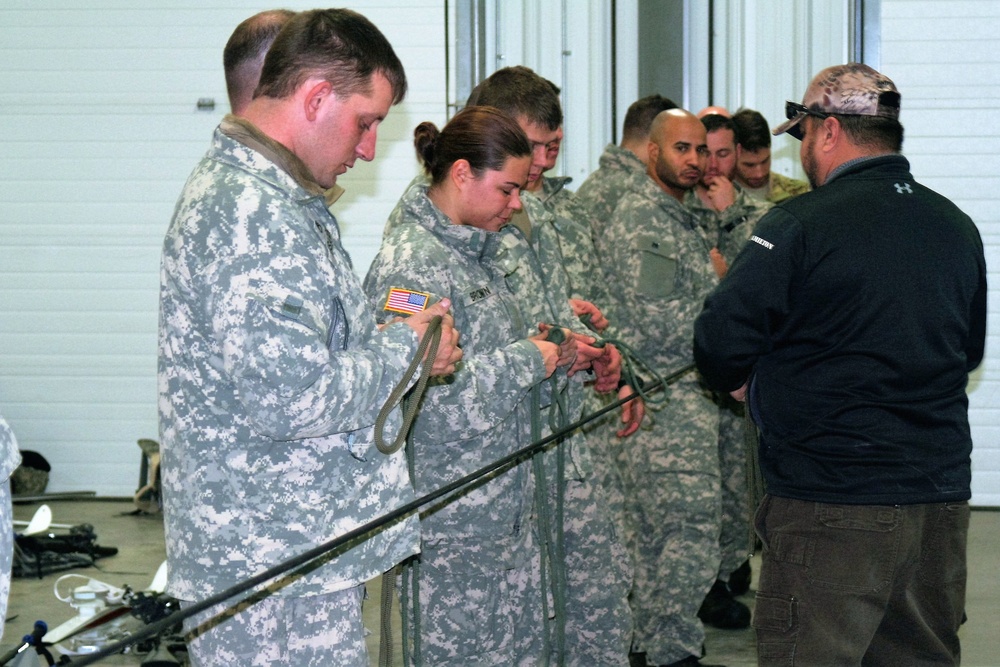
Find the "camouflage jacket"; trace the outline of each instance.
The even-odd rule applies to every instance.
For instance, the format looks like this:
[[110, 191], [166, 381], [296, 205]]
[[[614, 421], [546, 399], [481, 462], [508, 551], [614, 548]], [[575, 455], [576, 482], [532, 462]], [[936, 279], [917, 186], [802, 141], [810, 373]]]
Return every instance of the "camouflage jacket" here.
[[[229, 117], [215, 133], [212, 147], [188, 178], [162, 247], [158, 386], [165, 523], [171, 594], [185, 600], [201, 599], [372, 520], [414, 498], [402, 452], [387, 457], [374, 448], [374, 419], [416, 351], [417, 337], [410, 327], [398, 323], [380, 332], [324, 199], [291, 175], [302, 162], [277, 147], [274, 159], [225, 133]], [[281, 594], [292, 596], [331, 592], [360, 584], [389, 568], [418, 549], [418, 525], [415, 518], [396, 523], [282, 587]], [[398, 410], [389, 421], [386, 438], [394, 437], [399, 427]]]
[[712, 235], [716, 246], [730, 265], [739, 251], [750, 237], [757, 222], [771, 207], [771, 203], [758, 201], [752, 197], [736, 183], [735, 185], [737, 194], [735, 202], [723, 211], [717, 211], [705, 204], [694, 189], [687, 192], [683, 204], [691, 209], [699, 218], [704, 226]]
[[4, 483], [8, 480], [15, 469], [20, 465], [21, 459], [17, 441], [12, 430], [4, 419], [0, 416], [0, 484]]
[[622, 199], [607, 230], [607, 237], [615, 239], [615, 244], [607, 244], [605, 269], [607, 285], [612, 297], [613, 316], [623, 339], [629, 341], [642, 357], [662, 373], [673, 372], [693, 362], [692, 338], [694, 321], [701, 309], [704, 298], [718, 281], [708, 256], [715, 240], [692, 211], [662, 189], [647, 174], [641, 173], [630, 181], [631, 189]]
[[[527, 324], [526, 336], [538, 331], [537, 324], [541, 322], [559, 325], [587, 335], [591, 334], [573, 313], [568, 302], [570, 291], [563, 250], [566, 246], [561, 235], [560, 221], [532, 194], [524, 193], [521, 198], [523, 209], [519, 214], [527, 217], [530, 225], [530, 240], [518, 224], [508, 224], [501, 231], [501, 249], [496, 259], [503, 269], [507, 282], [519, 303]], [[559, 369], [548, 383], [541, 400], [544, 407], [541, 415], [542, 437], [552, 432], [550, 419], [556, 418], [550, 410], [566, 408], [564, 418], [570, 422], [576, 421], [582, 415], [585, 374], [579, 373], [568, 379], [563, 369]], [[570, 438], [568, 475], [578, 479], [590, 471], [591, 461], [581, 436]], [[550, 390], [554, 385], [557, 393], [554, 402]]]
[[542, 176], [542, 190], [533, 194], [548, 207], [552, 209], [562, 205], [565, 201], [574, 198], [574, 193], [566, 187], [572, 182], [572, 177], [565, 176], [553, 177]]
[[599, 168], [589, 175], [576, 191], [575, 195], [578, 201], [589, 211], [593, 238], [597, 243], [611, 220], [616, 207], [629, 188], [629, 180], [638, 173], [646, 174], [646, 165], [631, 151], [609, 143], [599, 160]]
[[[528, 391], [545, 378], [544, 362], [536, 346], [523, 338], [530, 326], [505, 281], [505, 271], [497, 262], [501, 234], [453, 223], [429, 200], [427, 184], [416, 183], [407, 190], [395, 210], [395, 225], [385, 240], [364, 281], [365, 290], [384, 322], [399, 314], [387, 309], [389, 290], [396, 288], [428, 293], [431, 302], [448, 297], [465, 356], [452, 376], [430, 382], [408, 440], [414, 460], [414, 484], [420, 495], [438, 488], [530, 444]], [[439, 502], [421, 517], [424, 559], [440, 569], [493, 571], [523, 565], [532, 501], [531, 465], [522, 464], [488, 481], [462, 491], [445, 503]]]
[[808, 182], [788, 177], [776, 172], [771, 172], [769, 179], [769, 191], [766, 200], [772, 203], [778, 203], [809, 191], [811, 189]]
[[552, 178], [543, 177], [543, 191], [529, 194], [538, 200], [552, 217], [552, 228], [555, 232], [567, 277], [570, 298], [585, 299], [601, 307], [606, 298], [602, 288], [601, 273], [591, 231], [590, 212], [565, 186], [572, 180], [568, 177]]

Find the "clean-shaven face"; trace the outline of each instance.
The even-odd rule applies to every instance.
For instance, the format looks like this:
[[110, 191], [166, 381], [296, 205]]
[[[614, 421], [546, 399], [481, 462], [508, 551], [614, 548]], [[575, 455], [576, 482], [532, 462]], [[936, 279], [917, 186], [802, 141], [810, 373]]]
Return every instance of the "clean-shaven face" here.
[[391, 85], [381, 73], [374, 73], [370, 93], [356, 93], [343, 98], [334, 94], [325, 100], [321, 118], [310, 145], [301, 147], [304, 155], [299, 155], [311, 170], [316, 181], [322, 186], [328, 188], [334, 185], [337, 177], [353, 167], [357, 159], [371, 161], [375, 156], [378, 127], [389, 111], [393, 98]]

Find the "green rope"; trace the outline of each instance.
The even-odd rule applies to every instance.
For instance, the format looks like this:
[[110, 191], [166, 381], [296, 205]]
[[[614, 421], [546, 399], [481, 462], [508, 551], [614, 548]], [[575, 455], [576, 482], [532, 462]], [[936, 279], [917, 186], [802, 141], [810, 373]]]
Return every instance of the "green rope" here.
[[[410, 558], [407, 563], [401, 565], [403, 580], [400, 595], [400, 601], [403, 637], [403, 655], [404, 665], [411, 665], [419, 667], [423, 664], [422, 657], [421, 632], [421, 610], [419, 577], [420, 579], [420, 554]], [[410, 481], [416, 486], [415, 453], [415, 448], [411, 439], [407, 438], [406, 456]], [[419, 402], [419, 397], [411, 395], [407, 400], [406, 409]], [[412, 599], [412, 632], [411, 623], [408, 612], [410, 599]], [[412, 650], [407, 641], [407, 637], [412, 637]]]
[[[435, 316], [430, 321], [414, 357], [397, 386], [393, 390], [377, 416], [374, 437], [376, 446], [381, 453], [389, 455], [398, 451], [405, 442], [407, 434], [416, 415], [420, 400], [425, 391], [441, 339], [441, 316]], [[395, 409], [405, 394], [418, 365], [427, 355], [413, 395], [413, 399], [408, 405], [404, 415], [402, 427], [395, 441], [390, 445], [385, 444], [383, 433], [389, 414]]]
[[[549, 617], [548, 596], [548, 554], [550, 534], [550, 519], [548, 509], [547, 484], [541, 450], [532, 456], [532, 470], [535, 481], [535, 503], [538, 520], [538, 530], [540, 565], [540, 582], [543, 630], [542, 635], [544, 656], [548, 656], [551, 649], [551, 625]], [[540, 385], [536, 384], [530, 390], [531, 440], [535, 442], [539, 441], [541, 430]]]
[[[556, 507], [554, 549], [554, 556], [552, 564], [554, 609], [556, 616], [555, 633], [556, 631], [557, 665], [563, 665], [565, 660], [565, 632], [567, 608], [567, 581], [565, 563], [565, 533], [564, 510], [565, 486], [565, 442], [561, 439], [556, 446]], [[553, 396], [553, 407], [550, 411], [550, 427], [552, 432], [558, 432], [565, 427], [569, 420], [564, 396], [558, 392], [554, 375], [550, 380]]]
[[397, 566], [382, 574], [381, 579], [380, 612], [380, 620], [381, 624], [378, 667], [391, 667], [393, 662], [393, 651], [391, 614], [392, 602], [395, 596], [395, 589], [396, 577], [402, 566]]

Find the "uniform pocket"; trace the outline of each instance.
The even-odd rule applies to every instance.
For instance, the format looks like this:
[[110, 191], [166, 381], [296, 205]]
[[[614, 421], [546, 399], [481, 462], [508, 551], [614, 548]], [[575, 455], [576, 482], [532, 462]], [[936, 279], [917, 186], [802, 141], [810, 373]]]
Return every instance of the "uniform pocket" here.
[[661, 298], [672, 296], [676, 289], [678, 265], [676, 245], [671, 241], [652, 238], [644, 238], [639, 241], [640, 261], [639, 281], [637, 292], [645, 296]]

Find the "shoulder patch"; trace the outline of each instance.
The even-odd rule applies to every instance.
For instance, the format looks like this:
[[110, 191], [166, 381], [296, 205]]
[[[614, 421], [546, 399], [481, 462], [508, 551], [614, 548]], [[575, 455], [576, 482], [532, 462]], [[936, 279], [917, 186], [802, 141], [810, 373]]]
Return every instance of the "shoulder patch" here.
[[429, 294], [401, 288], [392, 287], [389, 290], [383, 310], [409, 314], [413, 314], [421, 312], [427, 308], [430, 298]]
[[756, 235], [753, 235], [749, 240], [760, 245], [769, 250], [774, 248], [775, 245]]

